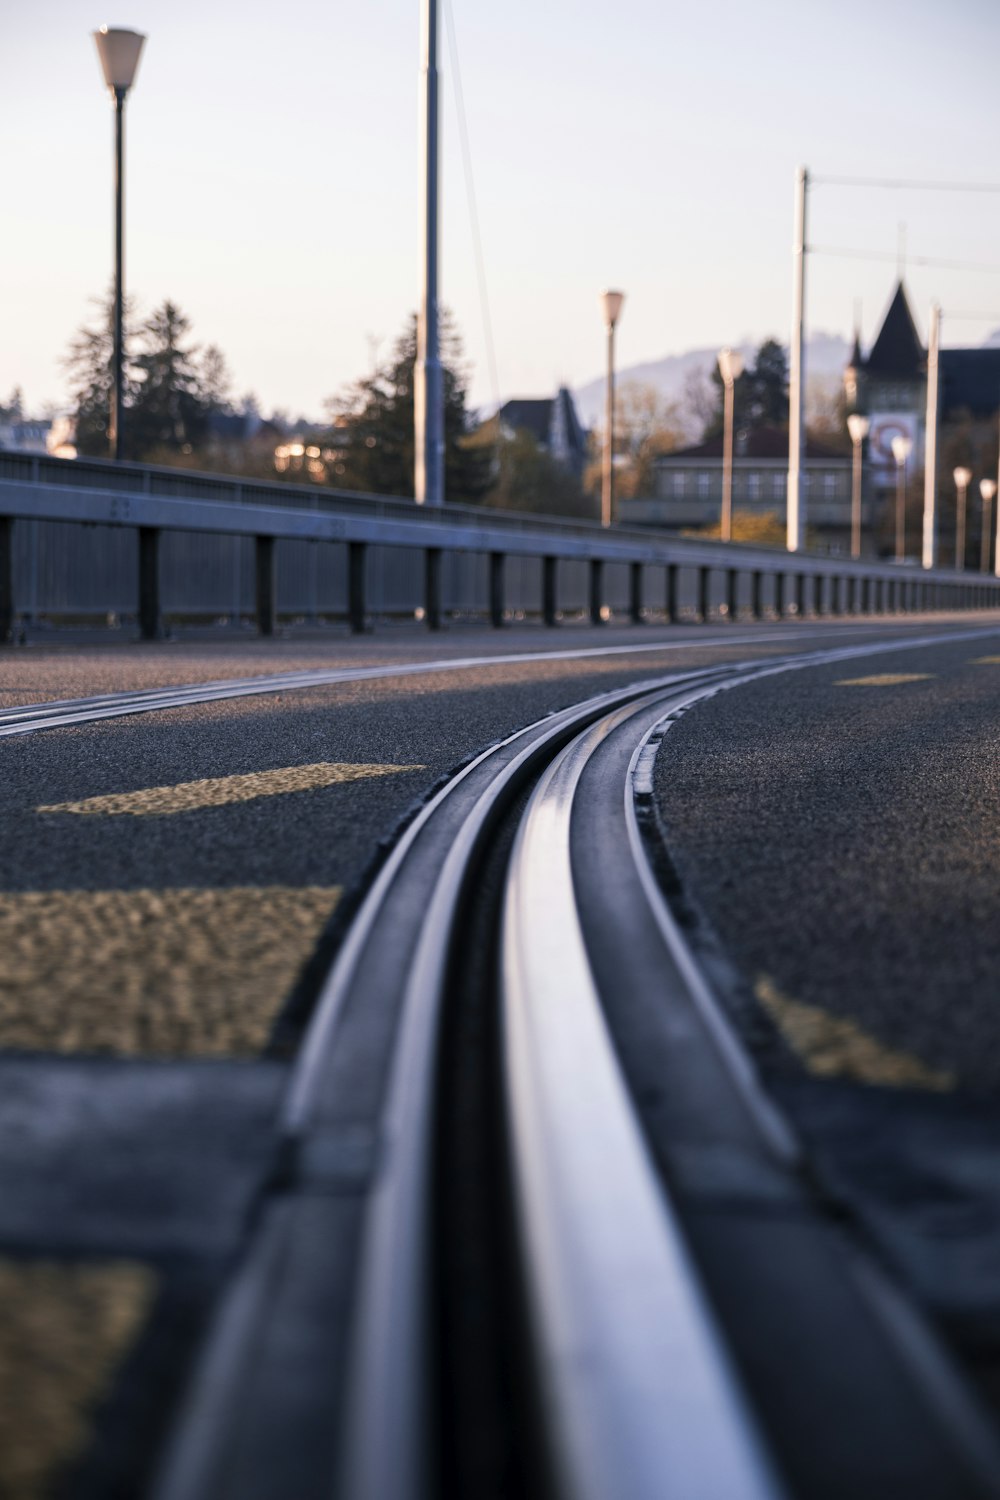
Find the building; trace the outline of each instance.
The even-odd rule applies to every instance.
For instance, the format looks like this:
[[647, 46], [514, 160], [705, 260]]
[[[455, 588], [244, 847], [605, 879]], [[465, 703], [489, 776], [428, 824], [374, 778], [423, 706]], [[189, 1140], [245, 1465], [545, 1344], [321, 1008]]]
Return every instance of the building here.
[[[702, 442], [658, 457], [655, 461], [655, 494], [649, 498], [622, 501], [618, 508], [620, 522], [627, 525], [647, 525], [667, 529], [703, 528], [719, 523], [722, 498], [723, 441], [721, 433]], [[789, 431], [775, 425], [739, 431], [735, 434], [732, 501], [734, 514], [747, 513], [761, 517], [775, 513], [783, 523], [786, 509]], [[805, 498], [807, 523], [821, 545], [832, 551], [850, 549], [851, 457], [810, 439], [805, 448]]]
[[[914, 468], [921, 468], [926, 426], [927, 354], [919, 336], [902, 280], [897, 285], [874, 343], [865, 358], [858, 337], [843, 379], [846, 407], [866, 414], [870, 419], [867, 459], [873, 485], [879, 491], [891, 488], [895, 480], [895, 463], [892, 452], [892, 438], [902, 434], [913, 443]], [[1000, 403], [1000, 346], [971, 348], [944, 348], [939, 353], [939, 430], [943, 437], [952, 429], [978, 424], [996, 424]], [[949, 458], [948, 443], [938, 443], [943, 463]], [[972, 452], [962, 459], [976, 466], [976, 455]]]
[[571, 393], [561, 386], [554, 398], [521, 398], [509, 400], [501, 406], [498, 413], [503, 436], [509, 440], [519, 433], [528, 432], [541, 448], [579, 480], [582, 476], [587, 456], [587, 434], [580, 422]]

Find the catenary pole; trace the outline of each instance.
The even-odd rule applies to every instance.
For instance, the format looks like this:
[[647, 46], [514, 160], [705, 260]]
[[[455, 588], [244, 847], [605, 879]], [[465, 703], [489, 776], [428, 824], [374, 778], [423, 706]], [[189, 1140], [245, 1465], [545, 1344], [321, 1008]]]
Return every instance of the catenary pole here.
[[922, 548], [922, 564], [925, 569], [934, 568], [937, 555], [937, 517], [936, 512], [937, 470], [937, 447], [939, 403], [940, 306], [935, 302], [931, 308], [929, 330], [927, 378], [927, 398], [925, 422], [924, 495]]
[[414, 383], [415, 438], [415, 496], [417, 503], [438, 506], [444, 502], [444, 441], [443, 374], [440, 360], [439, 339], [438, 267], [439, 255], [439, 118], [437, 57], [439, 0], [422, 0], [421, 26], [422, 46], [420, 97], [421, 105], [421, 243], [423, 282], [417, 330], [417, 353]]
[[795, 206], [793, 312], [790, 348], [789, 421], [789, 464], [787, 486], [787, 549], [794, 552], [801, 549], [804, 525], [803, 482], [804, 317], [806, 254], [806, 224], [808, 173], [806, 167], [798, 167], [796, 175]]

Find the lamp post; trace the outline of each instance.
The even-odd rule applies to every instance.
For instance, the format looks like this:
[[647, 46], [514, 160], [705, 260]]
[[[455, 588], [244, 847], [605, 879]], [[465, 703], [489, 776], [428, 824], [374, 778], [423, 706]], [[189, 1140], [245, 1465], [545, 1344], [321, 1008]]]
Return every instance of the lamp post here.
[[606, 289], [601, 295], [601, 302], [607, 335], [606, 430], [603, 469], [601, 521], [604, 527], [611, 526], [613, 507], [614, 396], [614, 333], [624, 300], [624, 292]]
[[982, 500], [982, 518], [981, 557], [980, 568], [983, 573], [987, 573], [989, 569], [992, 523], [991, 510], [992, 502], [997, 492], [997, 483], [991, 479], [985, 478], [980, 481], [980, 492]]
[[955, 567], [962, 570], [965, 565], [965, 542], [967, 490], [972, 478], [972, 471], [965, 467], [956, 467], [953, 472], [953, 478], [957, 491], [955, 558]]
[[124, 295], [124, 243], [123, 220], [124, 194], [124, 109], [126, 96], [134, 81], [145, 36], [134, 31], [102, 27], [93, 34], [105, 82], [114, 101], [115, 111], [115, 270], [113, 356], [113, 388], [109, 427], [110, 456], [117, 460], [120, 456], [124, 384], [124, 350], [123, 317]]
[[869, 432], [870, 423], [868, 418], [858, 413], [853, 413], [847, 417], [847, 424], [853, 447], [851, 521], [851, 555], [855, 560], [861, 557], [861, 500], [862, 478], [862, 445]]
[[896, 529], [895, 558], [897, 564], [905, 560], [905, 511], [906, 489], [906, 464], [912, 450], [912, 440], [903, 434], [899, 434], [892, 438], [892, 451], [897, 467], [895, 531]]
[[743, 372], [744, 362], [740, 353], [727, 347], [718, 353], [718, 365], [724, 388], [724, 426], [722, 492], [720, 535], [722, 540], [727, 542], [731, 540], [732, 522], [732, 495], [734, 392], [735, 383]]
[[414, 414], [415, 428], [414, 489], [416, 504], [443, 506], [445, 489], [444, 378], [440, 355], [438, 285], [439, 263], [439, 157], [438, 38], [439, 0], [422, 0], [420, 112], [421, 142], [421, 239], [423, 279], [417, 329], [417, 350], [414, 374]]

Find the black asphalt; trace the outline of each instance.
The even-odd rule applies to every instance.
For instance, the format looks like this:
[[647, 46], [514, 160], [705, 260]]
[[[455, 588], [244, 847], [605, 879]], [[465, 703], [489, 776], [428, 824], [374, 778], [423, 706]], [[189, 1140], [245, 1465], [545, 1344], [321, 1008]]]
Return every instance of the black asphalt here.
[[[84, 653], [25, 651], [0, 667], [0, 702], [21, 702], [281, 670], [662, 640], [663, 652], [482, 666], [455, 673], [328, 687], [222, 702], [8, 739], [2, 743], [0, 905], [28, 896], [263, 888], [344, 890], [319, 955], [273, 1004], [278, 1027], [264, 1056], [120, 1058], [0, 1048], [0, 1261], [130, 1257], [156, 1268], [158, 1307], [117, 1382], [98, 1391], [85, 1415], [97, 1437], [70, 1462], [77, 1496], [137, 1493], [199, 1332], [243, 1238], [264, 1185], [282, 1170], [271, 1133], [297, 1039], [352, 902], [383, 846], [429, 789], [473, 754], [531, 721], [606, 689], [707, 664], [943, 630], [965, 630], [975, 621], [919, 622], [772, 628], [763, 644], [747, 645], [741, 630], [670, 630], [459, 633], [431, 642], [276, 644]], [[834, 1009], [852, 985], [848, 1015], [991, 1097], [1000, 1073], [991, 1045], [989, 977], [1000, 941], [989, 865], [1000, 787], [992, 710], [1000, 666], [965, 666], [971, 657], [1000, 649], [997, 641], [878, 656], [721, 695], [672, 729], [658, 763], [662, 805], [679, 869], [737, 967], [752, 977], [759, 962], [794, 997]], [[390, 775], [164, 816], [84, 816], [36, 811], [43, 805], [322, 762], [415, 768]], [[944, 936], [931, 943], [932, 920], [962, 957], [944, 1000], [905, 997], [928, 967], [921, 943], [948, 974]], [[834, 687], [839, 678], [886, 672], [934, 672], [934, 680], [891, 689]], [[803, 1083], [789, 1053], [770, 1041], [765, 1056], [790, 1092]], [[48, 946], [58, 958], [61, 940], [57, 910]], [[919, 872], [926, 888], [914, 915], [909, 910]], [[904, 885], [890, 871], [897, 855], [908, 862]], [[819, 953], [821, 980], [801, 978]], [[745, 1017], [753, 1006], [733, 983]], [[6, 1334], [0, 1308], [0, 1367]], [[931, 1101], [947, 1112], [952, 1096]]]
[[[806, 1143], [819, 1194], [866, 1240], [950, 1337], [993, 1404], [1000, 1401], [1000, 661], [976, 660], [999, 654], [997, 640], [956, 643], [775, 676], [720, 694], [673, 724], [658, 753], [655, 782], [660, 822], [672, 865], [671, 895], [693, 941], [775, 1096]], [[831, 1054], [806, 1061], [759, 996], [762, 979], [784, 999], [809, 1008], [811, 1017], [849, 1023], [887, 1059], [885, 1082], [851, 1076], [850, 1066], [825, 1071]], [[877, 675], [919, 676], [920, 680], [858, 686], [843, 683]], [[913, 1061], [928, 1070], [929, 1087], [909, 1070]]]

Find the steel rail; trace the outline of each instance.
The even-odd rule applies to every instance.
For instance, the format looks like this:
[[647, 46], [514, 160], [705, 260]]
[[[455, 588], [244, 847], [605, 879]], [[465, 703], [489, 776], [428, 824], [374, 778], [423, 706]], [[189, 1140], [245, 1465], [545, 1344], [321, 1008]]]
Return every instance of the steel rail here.
[[[352, 1297], [353, 1316], [339, 1383], [346, 1399], [338, 1415], [338, 1472], [331, 1486], [342, 1500], [423, 1500], [434, 1491], [429, 1293], [432, 1263], [430, 1186], [444, 1005], [451, 965], [463, 942], [466, 901], [475, 898], [478, 872], [493, 833], [522, 791], [585, 726], [633, 705], [717, 688], [736, 674], [775, 670], [773, 658], [676, 673], [601, 695], [526, 727], [477, 757], [433, 797], [404, 832], [363, 900], [321, 993], [283, 1111], [281, 1132], [296, 1161], [321, 1163], [342, 1144], [345, 1123], [352, 1140], [363, 1137], [372, 1166], [350, 1191], [365, 1194]], [[214, 1500], [228, 1492], [220, 1480], [236, 1431], [242, 1454], [270, 1413], [246, 1401], [247, 1371], [270, 1345], [265, 1331], [275, 1302], [273, 1216], [261, 1213], [262, 1226], [224, 1299], [164, 1465], [156, 1500]], [[383, 1029], [388, 1053], [386, 1078], [363, 1113], [354, 1099], [338, 1113], [338, 1090], [350, 1082], [360, 1020], [380, 1005], [392, 1013]], [[983, 628], [861, 644], [781, 660], [792, 666], [847, 660], [893, 651], [997, 634]], [[307, 1174], [300, 1188], [291, 1177], [281, 1211], [285, 1225], [295, 1222], [295, 1195], [315, 1191]], [[400, 970], [399, 1001], [385, 997], [385, 962]], [[719, 1394], [725, 1395], [724, 1371], [706, 1355]], [[339, 1361], [339, 1334], [323, 1334]], [[751, 1454], [754, 1438], [733, 1436], [733, 1448], [743, 1441]], [[323, 1277], [324, 1263], [314, 1262], [309, 1275]], [[759, 1461], [755, 1470], [764, 1485], [766, 1471]], [[297, 1298], [324, 1304], [299, 1289]], [[731, 1398], [738, 1433], [738, 1399]]]
[[[738, 632], [727, 626], [720, 635], [696, 640], [645, 642], [635, 644], [472, 656], [433, 661], [294, 671], [246, 678], [138, 689], [78, 699], [53, 700], [0, 709], [0, 738], [95, 722], [101, 720], [212, 702], [340, 684], [515, 665], [524, 662], [548, 662], [705, 649], [718, 645], [769, 644], [818, 635], [820, 630]], [[871, 625], [859, 623], [836, 628], [871, 630]]]
[[556, 1493], [571, 1500], [652, 1500], [671, 1493], [706, 1500], [762, 1500], [782, 1493], [748, 1416], [678, 1225], [655, 1173], [608, 1033], [576, 906], [570, 857], [570, 816], [582, 769], [605, 737], [639, 711], [632, 705], [604, 717], [564, 749], [539, 781], [518, 831], [507, 881], [502, 938], [502, 1016], [509, 1132], [512, 1140], [517, 1204]]

